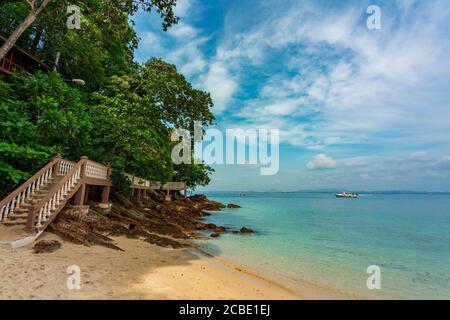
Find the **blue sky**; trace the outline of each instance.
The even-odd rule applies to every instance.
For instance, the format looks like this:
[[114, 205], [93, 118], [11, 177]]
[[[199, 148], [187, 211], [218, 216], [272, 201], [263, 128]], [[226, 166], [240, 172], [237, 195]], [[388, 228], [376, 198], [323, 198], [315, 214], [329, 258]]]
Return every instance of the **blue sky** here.
[[[176, 10], [181, 22], [166, 33], [161, 31], [159, 18], [154, 14], [140, 13], [133, 18], [141, 42], [135, 58], [141, 63], [151, 57], [160, 57], [174, 64], [196, 87], [211, 92], [215, 105], [214, 110], [219, 128], [280, 128], [280, 172], [274, 176], [261, 176], [258, 167], [227, 165], [217, 166], [209, 190], [263, 190], [275, 189], [284, 191], [329, 188], [352, 190], [417, 190], [450, 191], [450, 7], [448, 1], [433, 0], [425, 1], [403, 0], [376, 1], [281, 1], [231, 0], [227, 1], [179, 0]], [[375, 3], [381, 7], [382, 30], [369, 30], [366, 26], [367, 6]]]

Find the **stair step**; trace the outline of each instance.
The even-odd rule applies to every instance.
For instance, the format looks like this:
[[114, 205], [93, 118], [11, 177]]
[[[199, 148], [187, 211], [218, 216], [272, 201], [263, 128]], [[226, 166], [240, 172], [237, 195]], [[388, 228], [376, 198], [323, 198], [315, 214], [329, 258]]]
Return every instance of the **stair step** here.
[[48, 193], [49, 190], [44, 190], [40, 189], [42, 190], [36, 191], [33, 195], [33, 197], [44, 194]]
[[46, 194], [42, 194], [35, 196], [31, 199], [30, 198], [30, 202], [37, 200], [40, 200], [46, 196], [47, 196], [48, 193], [44, 193]]
[[22, 225], [26, 225], [27, 220], [9, 220], [2, 223], [2, 224], [6, 226], [13, 226]]
[[17, 213], [15, 211], [13, 214], [9, 216], [10, 219], [25, 218], [25, 220], [28, 216], [28, 211], [24, 212]]
[[8, 217], [8, 220], [13, 221], [27, 220], [28, 215], [22, 215], [24, 216], [20, 215], [21, 216], [14, 215], [12, 215]]

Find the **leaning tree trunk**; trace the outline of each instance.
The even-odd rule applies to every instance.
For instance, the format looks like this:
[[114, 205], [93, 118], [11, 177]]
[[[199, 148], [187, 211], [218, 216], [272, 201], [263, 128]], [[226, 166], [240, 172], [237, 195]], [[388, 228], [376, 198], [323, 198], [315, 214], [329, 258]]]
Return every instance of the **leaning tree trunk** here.
[[38, 14], [46, 7], [50, 0], [44, 0], [38, 5], [35, 0], [27, 0], [31, 7], [31, 11], [25, 19], [10, 36], [3, 45], [0, 49], [0, 60], [4, 58], [9, 51], [15, 44], [16, 42], [26, 29], [35, 21]]

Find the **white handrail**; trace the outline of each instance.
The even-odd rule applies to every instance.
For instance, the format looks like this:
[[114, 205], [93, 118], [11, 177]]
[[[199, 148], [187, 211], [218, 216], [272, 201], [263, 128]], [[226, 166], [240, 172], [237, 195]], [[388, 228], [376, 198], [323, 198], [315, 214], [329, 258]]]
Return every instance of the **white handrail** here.
[[101, 179], [107, 180], [109, 178], [108, 175], [108, 167], [96, 162], [92, 161], [89, 160], [86, 165], [86, 169], [85, 174], [87, 177]]
[[0, 203], [0, 222], [6, 220], [19, 206], [23, 204], [33, 195], [43, 187], [52, 177], [55, 165], [58, 161], [52, 161], [43, 168], [36, 174], [3, 200]]
[[57, 173], [58, 176], [64, 176], [78, 163], [63, 159], [62, 159], [60, 163], [58, 172]]
[[34, 225], [29, 225], [29, 227], [42, 227], [52, 216], [55, 212], [54, 211], [59, 208], [62, 202], [66, 200], [68, 195], [81, 179], [82, 169], [82, 164], [80, 161], [75, 168], [74, 166], [67, 174], [65, 178], [53, 189], [48, 193], [52, 195], [45, 198], [37, 205], [34, 218]]

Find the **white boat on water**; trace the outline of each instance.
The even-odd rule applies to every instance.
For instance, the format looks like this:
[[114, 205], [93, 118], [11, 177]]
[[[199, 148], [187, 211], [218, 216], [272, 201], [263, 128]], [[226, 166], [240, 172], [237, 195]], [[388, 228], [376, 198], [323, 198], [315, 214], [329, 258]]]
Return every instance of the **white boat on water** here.
[[344, 192], [337, 194], [334, 195], [338, 198], [358, 198], [358, 194], [357, 193], [353, 193]]

